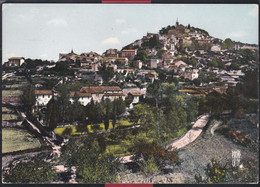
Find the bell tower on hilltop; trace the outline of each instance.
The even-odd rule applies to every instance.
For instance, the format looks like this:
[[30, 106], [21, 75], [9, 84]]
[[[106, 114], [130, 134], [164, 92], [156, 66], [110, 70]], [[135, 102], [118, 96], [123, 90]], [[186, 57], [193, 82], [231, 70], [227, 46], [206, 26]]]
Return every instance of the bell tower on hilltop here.
[[178, 19], [177, 17], [176, 25], [174, 26], [178, 27], [179, 25]]

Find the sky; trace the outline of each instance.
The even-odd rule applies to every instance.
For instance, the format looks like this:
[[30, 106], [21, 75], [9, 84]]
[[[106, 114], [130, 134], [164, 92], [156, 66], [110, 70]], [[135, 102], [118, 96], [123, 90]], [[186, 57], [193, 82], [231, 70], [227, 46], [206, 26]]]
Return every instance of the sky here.
[[258, 21], [259, 7], [255, 4], [9, 4], [2, 5], [2, 15], [3, 19], [2, 32], [2, 64], [12, 57], [39, 58], [45, 60], [58, 60], [59, 53], [68, 53], [73, 49], [75, 53], [79, 54], [92, 51], [103, 53], [106, 49], [115, 48], [120, 50], [125, 46], [147, 34], [147, 32], [157, 33], [163, 27], [170, 25], [175, 25], [177, 18], [179, 22], [185, 26], [189, 25], [206, 30], [210, 35], [221, 39], [230, 38], [233, 40], [253, 44], [258, 44]]

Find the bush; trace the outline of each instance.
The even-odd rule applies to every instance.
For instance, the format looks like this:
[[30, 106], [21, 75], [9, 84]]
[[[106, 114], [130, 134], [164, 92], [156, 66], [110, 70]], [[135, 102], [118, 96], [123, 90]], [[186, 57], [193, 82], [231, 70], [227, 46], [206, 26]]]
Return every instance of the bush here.
[[63, 136], [70, 136], [72, 133], [72, 128], [70, 127], [69, 127], [65, 128], [65, 129], [62, 133]]
[[226, 170], [225, 166], [223, 166], [218, 162], [216, 161], [218, 160], [213, 159], [212, 158], [211, 163], [208, 164], [206, 169], [206, 173], [208, 177], [207, 182], [210, 183], [218, 183], [222, 181], [223, 181], [223, 178], [224, 180], [226, 174]]
[[52, 182], [55, 173], [56, 172], [51, 170], [51, 165], [41, 160], [40, 161], [36, 160], [31, 161], [19, 163], [13, 167], [8, 171], [3, 172], [3, 181], [7, 183], [48, 183]]
[[157, 164], [157, 166], [162, 167], [163, 167], [166, 162], [177, 163], [178, 163], [178, 155], [176, 151], [177, 150], [171, 150], [171, 148], [165, 148], [159, 145], [158, 143], [154, 142], [150, 143], [145, 141], [142, 139], [135, 142], [134, 146], [132, 146], [129, 150], [129, 151], [134, 153], [133, 159], [136, 160], [140, 160], [138, 159], [142, 158], [146, 161], [150, 160], [150, 159], [154, 158]]
[[225, 125], [222, 126], [217, 129], [217, 133], [218, 132], [226, 137], [231, 139], [233, 141], [242, 145], [247, 146], [247, 147], [251, 145], [251, 140], [242, 133], [238, 131], [234, 131], [229, 127]]
[[140, 168], [142, 172], [145, 176], [149, 176], [156, 173], [160, 171], [156, 163], [156, 162], [153, 157], [152, 158], [146, 161], [140, 162]]
[[95, 132], [101, 130], [102, 130], [102, 129], [99, 124], [96, 124], [91, 126], [91, 130], [93, 130]]

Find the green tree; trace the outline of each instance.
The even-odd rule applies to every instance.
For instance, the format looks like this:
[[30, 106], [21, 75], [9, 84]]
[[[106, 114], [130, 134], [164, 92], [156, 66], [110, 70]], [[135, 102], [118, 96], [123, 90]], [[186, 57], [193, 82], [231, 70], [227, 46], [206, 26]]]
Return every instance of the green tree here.
[[72, 128], [70, 127], [66, 127], [64, 131], [62, 133], [63, 136], [70, 136], [72, 133]]
[[77, 125], [76, 127], [76, 131], [81, 133], [82, 134], [84, 132], [90, 133], [88, 131], [87, 125], [85, 124], [80, 124], [82, 125]]
[[105, 130], [108, 130], [109, 128], [109, 122], [110, 112], [110, 108], [109, 104], [110, 106], [110, 101], [105, 101], [106, 105], [106, 112], [104, 122]]
[[113, 128], [115, 128], [116, 122], [116, 103], [114, 99], [113, 106], [113, 112], [112, 116], [113, 116], [112, 122]]
[[145, 62], [148, 56], [147, 52], [145, 51], [147, 50], [142, 49], [138, 49], [137, 54], [135, 58], [135, 60], [142, 60], [140, 61]]
[[144, 104], [137, 104], [130, 113], [130, 120], [134, 122], [135, 124], [139, 123], [141, 124], [141, 128], [146, 132], [146, 136], [148, 135], [148, 131], [149, 133], [150, 131], [152, 136], [154, 133], [154, 131], [149, 129], [154, 129], [156, 123], [155, 118], [154, 112], [152, 108], [152, 107], [148, 106], [150, 105]]
[[233, 45], [233, 43], [231, 39], [230, 38], [226, 38], [228, 39], [225, 39], [222, 45], [222, 49], [232, 49]]
[[244, 77], [242, 81], [242, 89], [245, 96], [251, 98], [249, 97], [254, 98], [258, 98], [259, 95], [258, 94], [259, 83], [258, 80], [258, 70], [256, 69], [252, 71], [248, 71], [246, 72]]
[[194, 79], [193, 82], [195, 85], [196, 86], [200, 86], [201, 82], [202, 84], [202, 79], [200, 78], [196, 78], [198, 79]]
[[106, 150], [106, 146], [107, 146], [105, 137], [103, 137], [105, 136], [101, 134], [97, 136], [97, 139], [101, 154], [102, 152], [103, 154]]
[[60, 111], [58, 107], [57, 102], [53, 97], [48, 103], [47, 106], [46, 115], [45, 120], [46, 118], [47, 129], [51, 131], [55, 129], [57, 126], [58, 121], [60, 121], [61, 115], [60, 116]]
[[29, 85], [29, 86], [25, 88], [21, 97], [21, 101], [22, 101], [26, 110], [31, 113], [34, 105], [35, 105], [36, 100], [35, 93], [34, 89], [32, 85]]
[[71, 167], [72, 166], [76, 166], [77, 172], [76, 180], [80, 183], [96, 184], [97, 183], [113, 183], [117, 182], [117, 173], [120, 169], [118, 160], [113, 157], [113, 156], [102, 153], [96, 136], [81, 136], [81, 137], [70, 139], [68, 143], [61, 148], [62, 153], [60, 158], [62, 162], [65, 162], [67, 166]]
[[68, 108], [70, 104], [69, 97], [69, 90], [65, 87], [67, 86], [61, 85], [60, 86], [58, 89], [60, 96], [58, 99], [58, 103], [57, 103], [60, 110], [61, 115], [63, 123], [66, 119], [66, 113]]
[[231, 62], [230, 69], [235, 70], [239, 70], [239, 64], [237, 62], [233, 62], [232, 64]]

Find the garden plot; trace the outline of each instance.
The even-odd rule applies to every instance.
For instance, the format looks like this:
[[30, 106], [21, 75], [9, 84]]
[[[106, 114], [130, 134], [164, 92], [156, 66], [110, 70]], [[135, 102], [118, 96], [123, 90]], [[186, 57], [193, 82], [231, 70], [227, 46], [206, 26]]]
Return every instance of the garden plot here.
[[2, 90], [2, 97], [17, 97], [21, 96], [23, 92], [20, 90]]
[[36, 138], [35, 138], [27, 131], [22, 129], [10, 128], [3, 128], [2, 131], [2, 153], [7, 153], [12, 152], [25, 150], [30, 149], [42, 147], [40, 141]]

